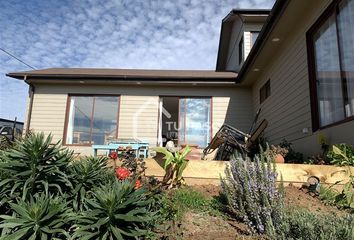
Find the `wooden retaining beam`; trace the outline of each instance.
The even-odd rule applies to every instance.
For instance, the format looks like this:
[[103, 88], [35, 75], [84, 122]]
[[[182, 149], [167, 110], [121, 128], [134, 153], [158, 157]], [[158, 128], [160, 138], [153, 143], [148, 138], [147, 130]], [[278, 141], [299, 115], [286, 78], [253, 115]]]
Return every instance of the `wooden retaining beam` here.
[[[284, 183], [294, 183], [296, 186], [306, 182], [309, 176], [315, 176], [319, 178], [322, 184], [333, 184], [338, 181], [342, 181], [342, 184], [349, 180], [349, 170], [354, 176], [354, 167], [341, 167], [326, 165], [295, 164], [294, 164], [276, 164], [276, 167], [279, 174], [278, 177], [278, 181], [280, 181], [280, 174], [282, 175]], [[228, 163], [227, 161], [194, 160], [189, 162], [189, 163], [183, 174], [183, 176], [187, 184], [194, 185], [202, 185], [207, 184], [220, 185], [220, 176], [225, 176], [224, 173], [225, 168]], [[161, 178], [164, 176], [164, 170], [162, 166], [162, 161], [158, 161], [154, 159], [146, 159], [146, 175]]]

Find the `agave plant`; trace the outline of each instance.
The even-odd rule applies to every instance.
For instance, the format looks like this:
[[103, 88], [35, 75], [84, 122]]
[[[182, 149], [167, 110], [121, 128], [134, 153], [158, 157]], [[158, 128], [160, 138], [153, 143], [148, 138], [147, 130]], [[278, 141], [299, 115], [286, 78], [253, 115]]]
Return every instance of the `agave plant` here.
[[87, 193], [89, 191], [98, 185], [103, 184], [114, 179], [113, 169], [108, 168], [107, 163], [108, 159], [105, 157], [93, 157], [92, 156], [83, 158], [78, 161], [74, 161], [70, 168], [71, 176], [70, 176], [73, 186], [74, 206], [75, 210], [82, 209], [82, 205], [84, 204], [84, 200]]
[[55, 144], [51, 144], [52, 140], [52, 136], [45, 137], [43, 133], [38, 134], [31, 134], [15, 143], [13, 147], [8, 149], [1, 154], [2, 160], [0, 163], [0, 172], [6, 172], [8, 177], [0, 182], [0, 187], [7, 190], [6, 195], [12, 198], [22, 195], [23, 199], [27, 198], [32, 195], [38, 192], [44, 192], [47, 194], [51, 192], [55, 193], [59, 191], [62, 193], [64, 189], [72, 186], [66, 174], [67, 167], [72, 158], [72, 152], [61, 147], [59, 141]]
[[33, 239], [68, 239], [69, 235], [65, 229], [68, 226], [66, 222], [66, 215], [69, 210], [64, 199], [42, 193], [33, 197], [31, 196], [29, 201], [18, 200], [18, 203], [10, 203], [11, 209], [15, 214], [11, 215], [0, 215], [0, 218], [3, 219], [0, 225], [0, 229], [3, 229], [1, 236], [2, 240]]
[[78, 239], [133, 239], [147, 234], [146, 226], [153, 218], [153, 214], [150, 210], [150, 206], [152, 201], [148, 196], [146, 191], [143, 187], [137, 190], [134, 189], [135, 182], [114, 180], [113, 182], [102, 186], [94, 190], [92, 199], [86, 199], [87, 210], [75, 216], [73, 220], [77, 222], [74, 237]]

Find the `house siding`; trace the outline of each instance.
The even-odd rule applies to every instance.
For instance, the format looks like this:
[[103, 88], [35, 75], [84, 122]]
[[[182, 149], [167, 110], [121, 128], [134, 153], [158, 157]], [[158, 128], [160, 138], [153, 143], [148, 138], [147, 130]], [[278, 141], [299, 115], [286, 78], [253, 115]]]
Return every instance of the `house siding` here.
[[[346, 142], [354, 145], [353, 129], [354, 131], [354, 121], [312, 133], [312, 129], [310, 95], [307, 57], [306, 32], [324, 11], [331, 1], [318, 1], [318, 7], [308, 10], [307, 14], [302, 16], [303, 20], [298, 22], [291, 35], [285, 41], [287, 42], [277, 51], [278, 53], [273, 56], [273, 60], [269, 63], [261, 77], [253, 85], [253, 108], [255, 112], [258, 108], [262, 108], [260, 120], [264, 118], [268, 120], [269, 124], [265, 132], [265, 136], [268, 141], [273, 144], [278, 144], [284, 139], [293, 143], [296, 150], [302, 152], [306, 155], [310, 155], [320, 152], [320, 147], [318, 141], [319, 134], [324, 134], [332, 144], [340, 142]], [[261, 104], [259, 100], [259, 89], [270, 79], [271, 85], [271, 96]], [[308, 129], [308, 133], [303, 133], [303, 129]]]
[[[116, 85], [106, 86], [102, 85], [98, 86], [36, 84], [36, 91], [34, 98], [30, 129], [36, 132], [42, 131], [46, 134], [52, 134], [54, 142], [62, 139], [64, 134], [67, 99], [68, 94], [115, 94], [120, 95], [120, 102], [118, 138], [128, 138], [137, 137], [140, 139], [148, 140], [151, 146], [155, 146], [157, 142], [157, 134], [159, 110], [158, 107], [159, 96], [208, 96], [212, 97], [212, 135], [214, 135], [224, 123], [226, 123], [236, 127], [243, 131], [248, 131], [253, 119], [252, 112], [252, 94], [250, 88], [238, 87], [185, 87], [131, 86], [120, 86]], [[75, 151], [87, 155], [92, 154], [92, 147], [70, 146]], [[134, 132], [135, 126], [139, 126], [135, 137]]]

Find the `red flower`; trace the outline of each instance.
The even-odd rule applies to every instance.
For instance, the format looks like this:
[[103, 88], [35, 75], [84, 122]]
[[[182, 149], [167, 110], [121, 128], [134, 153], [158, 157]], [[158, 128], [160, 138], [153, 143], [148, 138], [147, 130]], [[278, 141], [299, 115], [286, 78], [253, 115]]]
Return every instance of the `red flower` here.
[[141, 184], [141, 181], [138, 179], [137, 178], [135, 185], [134, 189], [135, 188], [136, 189], [140, 188]]
[[110, 153], [109, 157], [112, 159], [116, 160], [118, 156], [117, 153], [117, 152], [114, 151]]
[[130, 171], [127, 169], [123, 167], [118, 167], [120, 168], [116, 168], [116, 175], [119, 180], [123, 180], [129, 177], [130, 175]]

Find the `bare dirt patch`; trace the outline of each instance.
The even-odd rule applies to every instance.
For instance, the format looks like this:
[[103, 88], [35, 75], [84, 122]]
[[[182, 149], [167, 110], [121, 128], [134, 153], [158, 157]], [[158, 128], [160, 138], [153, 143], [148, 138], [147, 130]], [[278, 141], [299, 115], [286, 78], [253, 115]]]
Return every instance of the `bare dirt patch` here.
[[[183, 217], [178, 228], [180, 233], [178, 239], [199, 240], [216, 240], [221, 239], [225, 240], [238, 239], [266, 239], [266, 237], [260, 236], [251, 236], [246, 225], [242, 223], [229, 218], [225, 216], [212, 216], [206, 213], [197, 213], [189, 210]], [[322, 202], [316, 196], [312, 196], [305, 191], [299, 190], [299, 188], [290, 185], [285, 188], [286, 193], [285, 200], [285, 206], [293, 208], [303, 208], [318, 214], [334, 214], [340, 216], [346, 213], [332, 206], [326, 205]], [[219, 196], [221, 190], [221, 186], [209, 185], [200, 185], [198, 186], [191, 186], [191, 188], [201, 193], [209, 199]]]
[[333, 206], [327, 205], [320, 200], [317, 196], [313, 196], [308, 193], [307, 194], [307, 190], [301, 190], [294, 186], [290, 185], [285, 188], [286, 193], [285, 198], [285, 206], [288, 207], [295, 208], [293, 207], [306, 209], [314, 213], [321, 214], [332, 214], [340, 216], [345, 214], [346, 212], [339, 209]]

